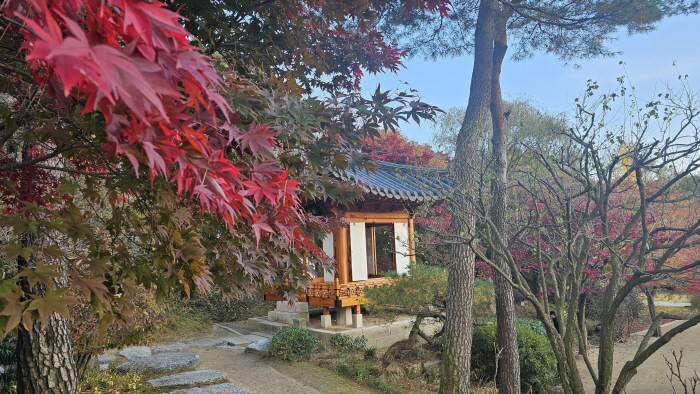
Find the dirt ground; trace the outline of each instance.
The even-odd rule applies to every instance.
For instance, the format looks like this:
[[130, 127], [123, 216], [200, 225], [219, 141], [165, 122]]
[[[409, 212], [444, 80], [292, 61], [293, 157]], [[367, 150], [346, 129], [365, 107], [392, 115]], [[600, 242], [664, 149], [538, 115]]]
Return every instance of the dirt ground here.
[[[667, 344], [654, 354], [643, 364], [638, 368], [638, 372], [628, 385], [626, 392], [630, 394], [661, 394], [674, 392], [667, 377], [669, 370], [663, 357], [664, 356], [673, 361], [672, 353], [674, 349], [677, 353], [683, 348], [683, 355], [681, 371], [682, 375], [688, 377], [696, 370], [700, 373], [700, 326], [696, 326], [676, 336]], [[615, 346], [614, 361], [614, 378], [618, 374], [625, 362], [633, 358], [643, 337], [642, 335], [632, 335], [626, 343], [620, 343]], [[587, 393], [594, 393], [594, 384], [582, 358], [578, 362], [580, 372], [584, 382], [584, 386]], [[595, 370], [597, 368], [597, 362], [598, 348], [591, 350], [589, 356]], [[664, 333], [682, 322], [675, 322], [664, 326], [662, 329]], [[676, 389], [682, 390], [679, 384], [675, 382]]]

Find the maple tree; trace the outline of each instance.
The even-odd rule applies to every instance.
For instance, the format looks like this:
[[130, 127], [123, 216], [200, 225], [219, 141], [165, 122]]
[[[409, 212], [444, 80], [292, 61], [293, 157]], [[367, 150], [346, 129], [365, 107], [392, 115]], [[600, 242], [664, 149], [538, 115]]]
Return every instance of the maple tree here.
[[[328, 231], [330, 223], [302, 211], [302, 200], [332, 198], [344, 203], [358, 197], [359, 191], [319, 171], [323, 168], [366, 167], [356, 149], [367, 136], [378, 135], [378, 128], [393, 129], [399, 120], [433, 116], [437, 109], [417, 100], [411, 93], [379, 90], [366, 99], [352, 89], [362, 74], [342, 60], [363, 58], [373, 64], [369, 73], [399, 67], [402, 54], [379, 42], [382, 37], [366, 25], [381, 2], [339, 9], [329, 2], [323, 14], [332, 29], [293, 31], [299, 38], [332, 42], [332, 30], [351, 20], [358, 21], [353, 34], [374, 36], [375, 50], [387, 52], [385, 63], [375, 63], [352, 47], [338, 47], [339, 58], [323, 60], [334, 68], [316, 69], [319, 80], [332, 75], [351, 82], [325, 87], [331, 93], [324, 99], [312, 97], [298, 87], [304, 71], [280, 81], [280, 76], [253, 67], [249, 54], [208, 51], [203, 38], [195, 42], [181, 23], [181, 16], [161, 3], [132, 0], [77, 0], [35, 1], [13, 0], [2, 3], [1, 67], [7, 72], [0, 79], [0, 156], [2, 225], [14, 233], [1, 249], [7, 260], [17, 260], [18, 272], [0, 282], [1, 325], [5, 335], [18, 330], [18, 392], [76, 392], [76, 382], [67, 329], [68, 305], [76, 303], [78, 294], [87, 299], [102, 328], [115, 319], [130, 322], [137, 287], [153, 288], [160, 299], [172, 291], [205, 294], [216, 285], [228, 294], [253, 291], [263, 285], [290, 283], [280, 288], [290, 296], [311, 277], [303, 256], [324, 257], [314, 243], [314, 235]], [[294, 1], [296, 10], [322, 14], [324, 5]], [[405, 6], [444, 10], [446, 2], [408, 2]], [[287, 40], [276, 47], [284, 51], [303, 51], [303, 47]], [[45, 358], [60, 360], [60, 368], [43, 368]], [[37, 354], [31, 345], [34, 340], [50, 344]], [[301, 57], [313, 65], [317, 55], [306, 53]], [[242, 5], [251, 19], [263, 15]], [[283, 18], [299, 22], [301, 17], [282, 13]], [[277, 58], [278, 71], [291, 65]]]
[[[578, 313], [580, 296], [595, 291], [603, 297], [600, 340], [599, 362], [596, 368], [589, 362], [586, 351], [581, 352], [598, 393], [621, 393], [640, 365], [674, 336], [700, 322], [700, 315], [694, 315], [653, 343], [648, 341], [666, 314], [657, 315], [634, 357], [625, 363], [616, 380], [613, 379], [614, 327], [621, 307], [636, 288], [690, 274], [700, 266], [697, 256], [684, 258], [684, 251], [695, 247], [700, 240], [700, 223], [697, 214], [670, 214], [696, 212], [696, 194], [682, 193], [677, 187], [681, 179], [697, 181], [699, 145], [696, 136], [685, 127], [696, 122], [697, 107], [685, 98], [689, 96], [686, 84], [661, 96], [642, 108], [636, 107], [637, 97], [625, 94], [630, 91], [623, 81], [619, 91], [599, 95], [595, 83], [590, 84], [571, 128], [560, 131], [565, 140], [534, 143], [526, 146], [537, 158], [530, 169], [523, 168], [512, 183], [519, 196], [518, 206], [511, 208], [508, 232], [499, 231], [488, 218], [487, 201], [480, 200], [483, 191], [473, 195], [483, 227], [475, 229], [476, 238], [466, 240], [477, 255], [495, 270], [500, 269], [485, 252], [489, 249], [503, 257], [514, 274], [510, 283], [532, 303], [547, 332], [553, 350], [558, 360], [558, 372], [565, 392], [584, 393], [574, 351], [575, 342], [585, 343], [581, 326], [585, 317]], [[562, 321], [560, 338], [547, 313], [551, 298]], [[621, 110], [633, 114], [636, 120], [626, 125], [615, 115]], [[526, 273], [536, 269], [535, 286], [526, 277]], [[631, 142], [633, 149], [618, 149], [619, 144]]]

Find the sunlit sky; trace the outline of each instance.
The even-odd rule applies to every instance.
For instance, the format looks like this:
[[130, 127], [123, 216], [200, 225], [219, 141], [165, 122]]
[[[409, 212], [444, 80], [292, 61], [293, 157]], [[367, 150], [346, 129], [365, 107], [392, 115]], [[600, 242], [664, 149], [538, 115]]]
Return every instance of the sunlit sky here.
[[[601, 88], [615, 87], [617, 77], [627, 74], [640, 99], [650, 99], [654, 93], [664, 91], [664, 83], [676, 81], [679, 74], [690, 76], [690, 83], [694, 90], [700, 90], [700, 83], [692, 83], [700, 79], [700, 15], [669, 18], [659, 23], [656, 30], [648, 34], [629, 37], [624, 33], [620, 34], [619, 39], [609, 44], [609, 48], [623, 53], [615, 57], [579, 62], [579, 67], [565, 66], [551, 55], [538, 54], [528, 61], [514, 62], [508, 59], [504, 64], [502, 74], [502, 87], [505, 100], [526, 95], [553, 112], [570, 111], [573, 101], [585, 89], [587, 80], [591, 79], [598, 82]], [[405, 62], [406, 68], [395, 74], [368, 75], [364, 79], [362, 87], [369, 93], [375, 90], [378, 83], [383, 89], [401, 87], [405, 81], [413, 88], [418, 90], [424, 101], [444, 109], [456, 106], [466, 106], [474, 57], [465, 56], [460, 58], [443, 59], [435, 61], [412, 59]], [[406, 136], [420, 142], [430, 142], [432, 130], [431, 125], [422, 123], [420, 127], [414, 124], [404, 124], [400, 127]], [[624, 69], [619, 62], [625, 62]]]

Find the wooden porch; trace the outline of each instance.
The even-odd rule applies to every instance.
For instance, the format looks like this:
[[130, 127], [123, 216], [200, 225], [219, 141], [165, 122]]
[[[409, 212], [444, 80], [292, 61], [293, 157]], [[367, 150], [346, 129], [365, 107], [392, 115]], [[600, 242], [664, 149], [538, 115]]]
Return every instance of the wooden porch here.
[[[325, 282], [323, 278], [319, 278], [313, 279], [306, 291], [305, 295], [299, 297], [299, 302], [308, 302], [310, 306], [321, 306], [327, 308], [340, 308], [360, 305], [366, 303], [366, 299], [364, 297], [365, 289], [378, 287], [391, 284], [393, 280], [391, 278], [382, 277], [378, 278], [372, 278], [365, 280], [341, 284], [337, 278], [332, 282]], [[282, 300], [273, 293], [269, 292], [265, 294], [265, 300], [270, 301], [280, 301]]]

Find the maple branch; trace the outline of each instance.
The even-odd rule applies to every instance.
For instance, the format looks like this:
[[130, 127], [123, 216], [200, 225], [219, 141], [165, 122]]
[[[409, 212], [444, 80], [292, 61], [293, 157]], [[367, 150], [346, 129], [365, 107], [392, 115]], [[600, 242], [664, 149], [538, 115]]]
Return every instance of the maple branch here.
[[81, 175], [99, 177], [105, 179], [115, 177], [104, 173], [99, 173], [77, 170], [63, 167], [59, 167], [40, 165], [34, 165], [33, 167], [49, 170], [56, 171], [78, 174]]
[[261, 2], [253, 4], [245, 9], [247, 10], [246, 11], [252, 10], [256, 8], [264, 6], [275, 2], [279, 0], [266, 0]]
[[2, 165], [0, 165], [0, 171], [12, 171], [17, 169], [31, 166], [35, 166], [36, 164], [47, 160], [55, 157], [64, 152], [75, 149], [80, 148], [85, 148], [89, 146], [81, 145], [83, 146], [71, 146], [60, 150], [56, 150], [46, 155], [27, 161], [19, 163], [14, 162]]
[[269, 43], [258, 42], [246, 40], [240, 40], [238, 41], [221, 43], [219, 46], [222, 47], [234, 47], [238, 45], [245, 45], [259, 47], [271, 47], [275, 44]]

